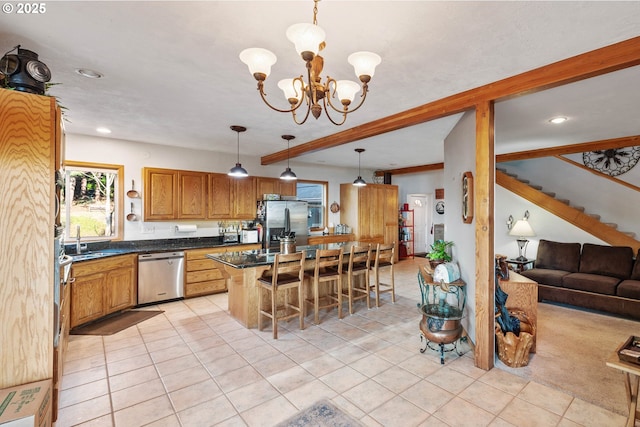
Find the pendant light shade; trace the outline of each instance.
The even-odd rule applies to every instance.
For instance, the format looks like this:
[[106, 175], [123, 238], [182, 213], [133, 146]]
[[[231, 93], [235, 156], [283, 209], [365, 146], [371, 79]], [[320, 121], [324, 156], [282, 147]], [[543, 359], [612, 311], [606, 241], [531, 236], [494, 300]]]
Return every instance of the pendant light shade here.
[[291, 135], [282, 135], [281, 137], [287, 141], [287, 167], [284, 172], [280, 175], [280, 179], [289, 181], [293, 180], [297, 180], [297, 176], [296, 175], [291, 169], [289, 165], [289, 160], [290, 140], [294, 139], [295, 137]]
[[359, 148], [355, 149], [355, 150], [358, 154], [359, 163], [358, 168], [358, 176], [356, 180], [354, 180], [353, 185], [361, 187], [362, 186], [366, 186], [367, 184], [365, 180], [361, 178], [360, 165], [360, 157], [361, 153], [365, 151], [365, 149]]
[[239, 160], [239, 136], [240, 132], [246, 131], [246, 127], [234, 125], [230, 127], [233, 131], [237, 132], [237, 162], [235, 166], [228, 171], [228, 175], [234, 177], [248, 177], [248, 172], [242, 166]]

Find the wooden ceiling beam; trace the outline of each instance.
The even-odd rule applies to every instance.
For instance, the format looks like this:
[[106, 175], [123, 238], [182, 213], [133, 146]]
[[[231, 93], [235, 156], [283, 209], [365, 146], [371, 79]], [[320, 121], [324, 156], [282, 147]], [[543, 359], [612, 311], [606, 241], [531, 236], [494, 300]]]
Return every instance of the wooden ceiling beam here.
[[[640, 64], [640, 36], [563, 60], [489, 84], [444, 98], [389, 116], [293, 147], [290, 151], [291, 158], [305, 154], [327, 149], [433, 120], [475, 108], [478, 103], [492, 101], [503, 100], [551, 88], [630, 67]], [[287, 149], [261, 157], [261, 165], [267, 165], [287, 160]]]
[[410, 167], [394, 169], [383, 170], [375, 172], [375, 176], [384, 176], [385, 173], [389, 173], [393, 175], [397, 175], [408, 174], [440, 170], [444, 168], [444, 163], [433, 163], [435, 164], [430, 164]]

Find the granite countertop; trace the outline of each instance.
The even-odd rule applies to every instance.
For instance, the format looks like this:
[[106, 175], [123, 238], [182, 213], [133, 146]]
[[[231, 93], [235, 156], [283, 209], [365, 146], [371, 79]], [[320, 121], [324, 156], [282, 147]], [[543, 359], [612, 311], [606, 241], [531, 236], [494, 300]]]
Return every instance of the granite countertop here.
[[146, 240], [131, 241], [103, 242], [87, 243], [87, 249], [80, 254], [76, 254], [76, 244], [65, 244], [65, 254], [70, 255], [74, 262], [79, 262], [98, 259], [118, 255], [134, 253], [141, 254], [153, 252], [164, 252], [193, 249], [216, 247], [227, 247], [231, 248], [235, 246], [244, 245], [241, 243], [223, 243], [222, 235], [214, 237]]
[[[255, 250], [209, 254], [205, 255], [209, 258], [238, 269], [257, 267], [268, 265], [272, 265], [275, 259], [275, 255], [280, 252], [272, 249]], [[359, 242], [342, 242], [340, 243], [334, 243], [314, 245], [297, 246], [295, 250], [300, 251], [305, 250], [305, 257], [308, 261], [315, 259], [317, 249], [334, 249], [343, 248], [345, 253], [348, 253], [353, 245], [359, 244]]]

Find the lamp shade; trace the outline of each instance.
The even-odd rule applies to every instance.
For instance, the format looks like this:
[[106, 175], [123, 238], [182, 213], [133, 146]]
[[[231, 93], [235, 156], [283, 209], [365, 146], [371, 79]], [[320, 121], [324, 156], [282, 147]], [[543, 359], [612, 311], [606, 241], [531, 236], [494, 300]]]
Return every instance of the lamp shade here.
[[373, 52], [360, 51], [352, 54], [348, 56], [348, 61], [354, 68], [356, 76], [359, 78], [364, 75], [371, 77], [375, 76], [374, 75], [376, 66], [381, 63], [381, 57]]
[[291, 26], [287, 29], [286, 34], [287, 38], [293, 43], [298, 54], [302, 54], [304, 52], [311, 52], [315, 55], [318, 53], [320, 44], [325, 41], [325, 31], [320, 27], [316, 25], [307, 23], [299, 23]]
[[297, 180], [297, 175], [292, 171], [290, 167], [287, 167], [285, 171], [280, 175], [280, 179], [288, 181], [295, 180]]
[[240, 60], [247, 65], [251, 74], [253, 75], [257, 73], [264, 74], [267, 78], [271, 71], [271, 66], [275, 64], [277, 60], [277, 56], [267, 49], [259, 48], [249, 48], [242, 51], [239, 56]]
[[523, 237], [528, 237], [535, 236], [535, 233], [531, 226], [527, 220], [518, 220], [513, 226], [509, 232], [509, 235]]
[[359, 175], [355, 181], [354, 179], [353, 185], [358, 187], [362, 187], [367, 185], [366, 181], [360, 176]]
[[340, 80], [336, 82], [336, 91], [339, 99], [342, 103], [344, 100], [348, 100], [350, 104], [354, 98], [356, 93], [360, 90], [360, 86], [356, 83], [352, 81], [348, 80]]
[[300, 80], [296, 80], [289, 78], [283, 79], [278, 82], [278, 86], [284, 93], [286, 99], [288, 100], [295, 99], [299, 102], [303, 94], [302, 82]]
[[240, 163], [236, 163], [236, 164], [228, 173], [229, 176], [236, 177], [246, 177], [248, 176], [248, 172], [244, 169]]

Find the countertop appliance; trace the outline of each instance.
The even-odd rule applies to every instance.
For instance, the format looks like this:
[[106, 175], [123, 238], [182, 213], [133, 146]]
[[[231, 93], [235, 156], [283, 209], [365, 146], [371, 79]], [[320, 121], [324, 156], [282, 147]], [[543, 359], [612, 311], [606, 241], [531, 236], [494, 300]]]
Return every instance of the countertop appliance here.
[[257, 229], [243, 229], [241, 232], [241, 243], [258, 243], [258, 235], [259, 233]]
[[286, 201], [259, 201], [257, 209], [258, 217], [258, 221], [263, 225], [264, 233], [262, 244], [264, 249], [279, 249], [280, 245], [280, 238], [286, 235], [295, 236], [297, 246], [307, 245], [308, 215], [308, 203], [305, 201]]
[[184, 296], [184, 251], [175, 251], [173, 252], [164, 252], [140, 254], [138, 257], [138, 305], [180, 298]]

